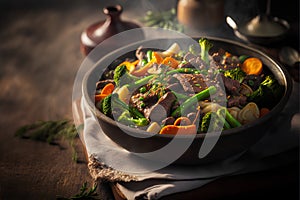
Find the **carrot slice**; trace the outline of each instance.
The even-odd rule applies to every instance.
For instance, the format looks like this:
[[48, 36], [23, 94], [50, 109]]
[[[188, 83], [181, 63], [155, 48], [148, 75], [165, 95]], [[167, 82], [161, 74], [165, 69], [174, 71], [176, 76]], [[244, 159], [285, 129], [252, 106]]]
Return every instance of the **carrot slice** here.
[[185, 117], [179, 117], [179, 119], [178, 117], [174, 123], [174, 125], [179, 126], [182, 124], [183, 125], [191, 125], [192, 123], [189, 118]]
[[173, 68], [177, 68], [177, 67], [179, 63], [177, 60], [171, 57], [167, 57], [162, 61], [161, 65], [162, 64], [169, 66]]
[[233, 55], [231, 53], [227, 52], [225, 52], [225, 57], [231, 57]]
[[153, 59], [155, 59], [154, 63], [155, 61], [157, 64], [161, 64], [163, 60], [163, 58], [159, 53], [154, 51], [153, 53], [152, 51], [152, 55]]
[[95, 96], [95, 102], [101, 101], [103, 99], [107, 96], [112, 93], [115, 87], [114, 84], [110, 83], [109, 83], [105, 85], [101, 91], [101, 93], [96, 95]]
[[152, 58], [146, 65], [139, 69], [131, 71], [131, 75], [132, 74], [136, 76], [142, 76], [146, 74], [149, 68], [150, 69], [154, 63], [161, 64], [164, 59], [161, 57], [159, 53], [154, 51], [153, 53], [152, 51]]
[[179, 134], [185, 135], [192, 134], [196, 134], [197, 132], [196, 125], [192, 124], [194, 125], [181, 126], [171, 125], [167, 125], [163, 127], [160, 131], [160, 134], [170, 134], [174, 135]]
[[108, 95], [104, 94], [99, 94], [95, 95], [95, 103], [99, 102], [100, 101], [106, 97]]
[[114, 89], [114, 84], [110, 83], [109, 83], [105, 85], [101, 91], [102, 96], [103, 95], [107, 95], [112, 93]]
[[260, 117], [262, 117], [269, 113], [271, 111], [267, 108], [261, 108], [260, 111]]
[[263, 65], [261, 60], [255, 57], [250, 57], [245, 60], [241, 66], [241, 68], [246, 74], [251, 75], [260, 75], [262, 73]]

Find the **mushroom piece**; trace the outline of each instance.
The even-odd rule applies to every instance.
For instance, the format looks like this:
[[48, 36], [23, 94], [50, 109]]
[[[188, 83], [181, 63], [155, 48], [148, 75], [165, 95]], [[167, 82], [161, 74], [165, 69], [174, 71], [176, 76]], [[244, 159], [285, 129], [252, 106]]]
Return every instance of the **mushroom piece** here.
[[242, 83], [240, 89], [239, 93], [246, 96], [252, 94], [253, 92], [252, 88], [246, 84]]
[[250, 102], [243, 108], [239, 111], [238, 116], [238, 121], [239, 121], [243, 124], [249, 123], [253, 121], [254, 121], [259, 118], [260, 114], [259, 108], [258, 107], [254, 102]]
[[222, 107], [217, 103], [209, 102], [202, 101], [200, 102], [199, 103], [201, 110], [202, 113], [206, 113], [211, 111], [215, 112], [220, 108]]
[[238, 119], [238, 113], [239, 113], [241, 109], [239, 107], [233, 106], [235, 107], [227, 108], [227, 109], [230, 114], [236, 119]]

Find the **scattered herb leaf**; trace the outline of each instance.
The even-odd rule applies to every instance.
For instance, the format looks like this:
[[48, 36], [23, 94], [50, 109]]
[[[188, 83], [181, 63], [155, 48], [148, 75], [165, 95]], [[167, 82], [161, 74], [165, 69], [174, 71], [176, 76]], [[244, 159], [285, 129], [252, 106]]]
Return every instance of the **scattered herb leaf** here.
[[30, 139], [38, 141], [46, 142], [50, 144], [57, 145], [56, 141], [60, 139], [63, 139], [69, 141], [69, 143], [72, 149], [72, 160], [76, 162], [78, 161], [78, 156], [75, 147], [74, 139], [78, 137], [78, 133], [77, 130], [82, 129], [81, 125], [76, 129], [75, 125], [70, 122], [70, 120], [60, 120], [56, 121], [38, 121], [28, 125], [25, 125], [21, 127], [15, 132], [15, 136], [26, 139]]
[[89, 189], [87, 186], [87, 182], [85, 182], [81, 187], [79, 193], [69, 198], [57, 196], [56, 200], [99, 200], [100, 198], [96, 191], [97, 187], [97, 184], [95, 184]]

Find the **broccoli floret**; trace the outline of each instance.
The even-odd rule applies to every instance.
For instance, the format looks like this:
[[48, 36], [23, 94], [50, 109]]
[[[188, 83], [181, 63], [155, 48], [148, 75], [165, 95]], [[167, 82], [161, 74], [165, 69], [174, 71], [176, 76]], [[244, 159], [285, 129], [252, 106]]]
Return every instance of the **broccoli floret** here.
[[138, 80], [139, 78], [130, 74], [126, 66], [127, 65], [120, 65], [114, 70], [114, 74], [113, 78], [117, 86], [118, 86], [134, 82]]
[[261, 83], [258, 89], [253, 92], [248, 98], [247, 100], [250, 102], [254, 102], [260, 107], [265, 107], [270, 109], [276, 105], [282, 96], [284, 91], [284, 87], [278, 83], [274, 76], [270, 75], [269, 75], [265, 77], [265, 78]]
[[210, 62], [209, 55], [209, 51], [213, 46], [213, 45], [208, 39], [204, 38], [200, 38], [199, 41], [199, 43], [201, 50], [200, 56], [203, 61], [204, 61], [208, 66]]
[[[201, 122], [200, 131], [204, 133], [207, 133], [210, 126], [213, 126], [210, 129], [210, 131], [220, 130], [219, 124], [218, 121], [219, 123], [219, 118], [216, 112], [214, 112], [210, 111], [212, 112], [207, 112], [203, 117]], [[212, 121], [213, 120], [215, 121]]]
[[111, 117], [112, 113], [111, 104], [111, 99], [112, 95], [111, 94], [107, 96], [100, 102], [100, 111], [107, 116]]
[[147, 119], [143, 117], [143, 118], [134, 119], [130, 114], [129, 111], [124, 111], [118, 118], [118, 122], [119, 122], [126, 125], [131, 126], [139, 126], [139, 127], [148, 125], [148, 121]]
[[231, 69], [224, 71], [224, 76], [232, 79], [235, 80], [239, 81], [241, 84], [246, 76], [246, 73], [242, 70], [240, 69], [242, 68], [236, 67], [238, 68]]
[[225, 107], [221, 107], [216, 112], [210, 111], [212, 112], [207, 112], [203, 117], [200, 126], [200, 131], [206, 133], [208, 132], [208, 128], [211, 126], [212, 126], [210, 130], [211, 131], [216, 131], [225, 130], [241, 126], [240, 122], [233, 117], [228, 111]]
[[125, 103], [119, 99], [118, 94], [114, 93], [113, 93], [104, 98], [100, 103], [100, 111], [107, 116], [112, 117], [112, 113], [114, 109], [118, 109], [122, 111], [122, 112], [127, 111], [129, 111], [131, 115], [135, 118], [144, 118], [144, 115], [141, 113], [135, 108], [129, 106]]

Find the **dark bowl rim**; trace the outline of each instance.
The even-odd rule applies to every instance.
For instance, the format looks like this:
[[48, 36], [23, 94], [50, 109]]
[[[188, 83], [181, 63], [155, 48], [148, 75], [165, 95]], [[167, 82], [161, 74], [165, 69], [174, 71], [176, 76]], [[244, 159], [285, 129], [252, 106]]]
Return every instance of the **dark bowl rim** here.
[[[276, 61], [265, 53], [257, 49], [248, 46], [239, 42], [228, 39], [208, 36], [203, 36], [210, 40], [219, 42], [228, 43], [245, 49], [256, 53], [262, 56], [273, 63], [283, 76], [284, 80], [285, 93], [279, 102], [272, 108], [268, 114], [258, 119], [253, 122], [243, 125], [239, 127], [223, 131], [220, 136], [224, 137], [239, 133], [243, 130], [253, 127], [256, 127], [264, 123], [277, 114], [280, 113], [286, 104], [291, 94], [292, 88], [292, 79], [287, 71], [280, 63]], [[122, 49], [133, 45], [140, 44], [144, 42], [148, 42], [150, 40], [142, 40], [135, 43], [125, 46], [114, 51], [98, 60], [88, 71], [84, 76], [83, 79], [82, 89], [83, 97], [88, 105], [89, 108], [97, 118], [98, 120], [102, 120], [109, 124], [113, 126], [117, 126], [130, 132], [136, 134], [140, 134], [142, 138], [150, 135], [153, 137], [168, 139], [173, 139], [175, 135], [167, 134], [156, 134], [150, 133], [146, 131], [135, 128], [129, 127], [116, 121], [105, 115], [97, 109], [94, 103], [91, 99], [86, 88], [88, 78], [95, 68], [109, 55], [113, 54], [118, 51]], [[208, 136], [206, 133], [201, 133], [194, 135], [176, 135], [176, 138], [181, 139], [194, 137], [192, 138], [197, 139], [202, 139], [205, 137], [214, 137], [219, 135], [210, 132]], [[192, 39], [198, 39], [201, 37], [195, 37]], [[149, 39], [152, 40], [159, 40], [157, 39]], [[166, 38], [160, 38], [163, 39], [168, 39]], [[171, 39], [176, 39], [175, 37]]]

